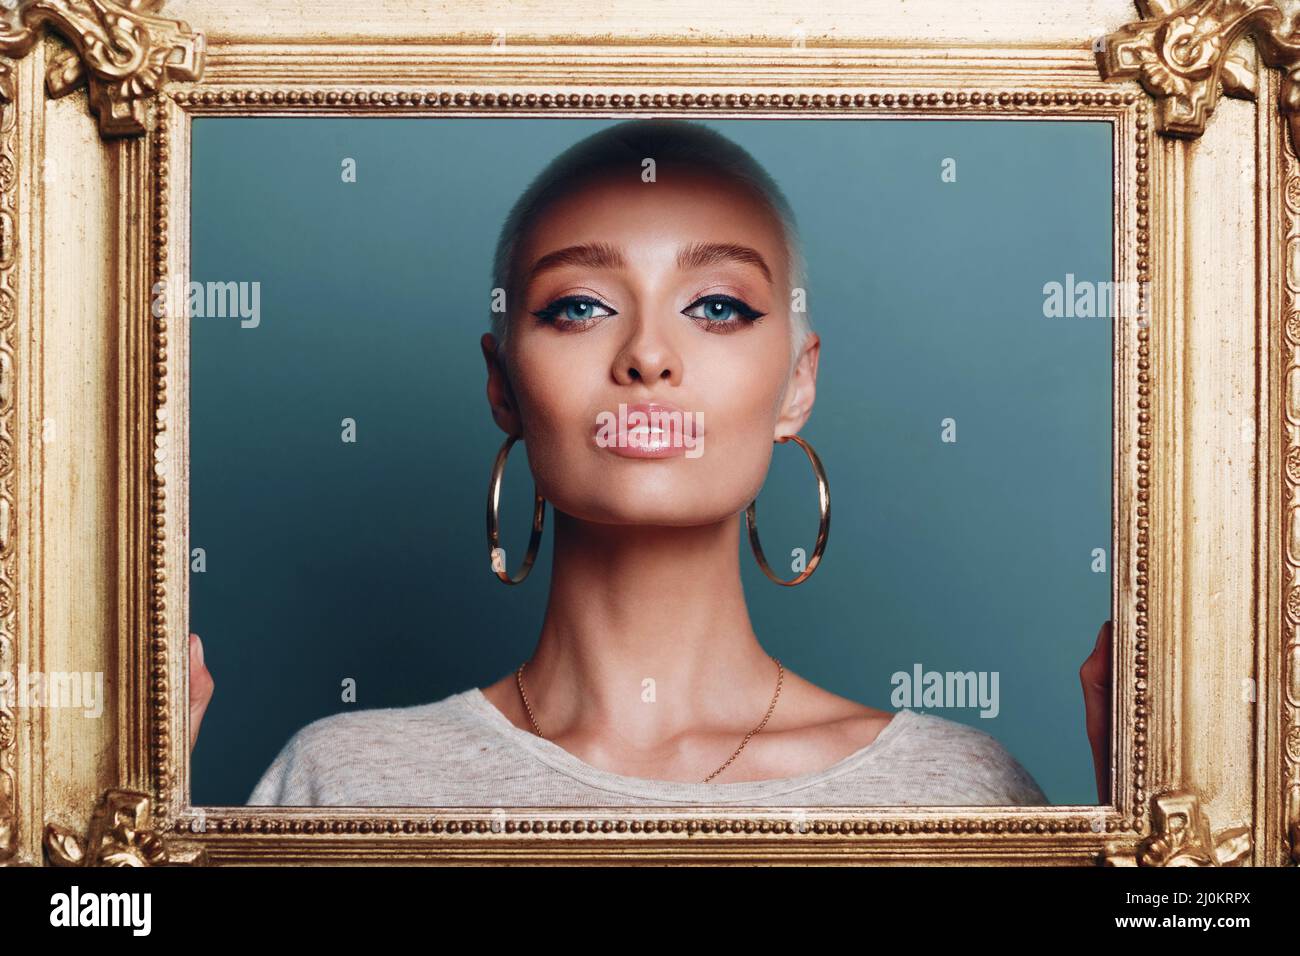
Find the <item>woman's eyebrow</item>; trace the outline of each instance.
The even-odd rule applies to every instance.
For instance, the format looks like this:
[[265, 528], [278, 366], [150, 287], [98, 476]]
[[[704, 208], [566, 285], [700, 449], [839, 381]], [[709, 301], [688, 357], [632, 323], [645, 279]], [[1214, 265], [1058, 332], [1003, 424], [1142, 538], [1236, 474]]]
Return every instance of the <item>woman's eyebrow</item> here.
[[[618, 248], [608, 243], [598, 242], [570, 246], [548, 253], [537, 260], [527, 274], [529, 280], [548, 270], [567, 265], [573, 265], [591, 268], [623, 268], [627, 263]], [[677, 257], [678, 267], [684, 269], [705, 267], [722, 261], [734, 261], [753, 265], [763, 273], [768, 282], [772, 281], [771, 271], [763, 257], [758, 251], [750, 247], [732, 243], [697, 242], [682, 248]]]
[[592, 268], [622, 268], [626, 263], [620, 251], [609, 243], [600, 242], [569, 246], [544, 255], [535, 262], [528, 274], [529, 280], [548, 270], [567, 265], [574, 265]]
[[773, 280], [771, 272], [760, 252], [750, 247], [731, 243], [718, 243], [696, 242], [682, 249], [679, 253], [677, 261], [680, 269], [705, 267], [722, 261], [735, 261], [754, 265], [762, 272], [769, 283]]

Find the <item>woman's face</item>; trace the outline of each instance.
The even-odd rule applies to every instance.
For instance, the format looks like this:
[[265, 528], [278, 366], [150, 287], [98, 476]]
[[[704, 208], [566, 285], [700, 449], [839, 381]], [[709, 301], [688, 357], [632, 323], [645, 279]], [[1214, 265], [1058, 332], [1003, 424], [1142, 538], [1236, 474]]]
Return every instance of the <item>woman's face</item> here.
[[[598, 523], [685, 526], [724, 520], [748, 505], [765, 481], [774, 439], [796, 433], [812, 408], [819, 342], [811, 334], [790, 374], [790, 290], [783, 233], [779, 219], [754, 191], [716, 174], [659, 166], [656, 182], [642, 182], [638, 174], [598, 177], [547, 206], [518, 247], [517, 300], [508, 304], [510, 324], [503, 371], [492, 335], [483, 338], [494, 417], [506, 433], [522, 435], [538, 491], [559, 511]], [[665, 432], [636, 427], [643, 424], [669, 426]]]

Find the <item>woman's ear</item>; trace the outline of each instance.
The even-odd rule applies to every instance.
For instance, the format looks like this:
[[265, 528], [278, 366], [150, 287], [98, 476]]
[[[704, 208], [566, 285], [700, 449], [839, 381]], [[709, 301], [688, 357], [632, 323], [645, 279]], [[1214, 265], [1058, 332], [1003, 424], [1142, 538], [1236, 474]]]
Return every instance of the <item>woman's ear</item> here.
[[484, 333], [480, 340], [488, 371], [487, 394], [494, 420], [507, 435], [518, 437], [522, 434], [521, 423], [514, 397], [504, 365], [504, 357], [494, 336], [490, 333]]
[[809, 332], [796, 360], [774, 433], [774, 441], [799, 433], [810, 415], [816, 397], [816, 381], [820, 348], [820, 337], [814, 332]]

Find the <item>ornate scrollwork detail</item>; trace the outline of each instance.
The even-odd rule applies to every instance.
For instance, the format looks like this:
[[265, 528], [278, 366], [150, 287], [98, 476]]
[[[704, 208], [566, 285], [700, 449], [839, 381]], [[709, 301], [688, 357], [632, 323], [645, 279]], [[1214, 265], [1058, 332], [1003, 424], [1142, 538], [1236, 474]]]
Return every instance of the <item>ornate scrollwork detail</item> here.
[[71, 830], [56, 824], [47, 824], [44, 836], [45, 851], [50, 864], [56, 866], [116, 866], [205, 865], [207, 861], [205, 848], [195, 844], [168, 840], [152, 828], [151, 799], [145, 794], [124, 790], [111, 790], [106, 793], [91, 819], [88, 833], [84, 840]]
[[[15, 343], [16, 336], [17, 242], [14, 226], [18, 212], [17, 124], [15, 114], [15, 89], [11, 64], [4, 60], [0, 64], [0, 680], [12, 687], [17, 679], [15, 669], [19, 603], [11, 598], [18, 591], [15, 545], [17, 486], [14, 456], [6, 452], [18, 432], [17, 403], [14, 386], [16, 366]], [[18, 775], [15, 758], [18, 730], [16, 707], [0, 693], [0, 861], [8, 865], [19, 853]]]
[[53, 59], [47, 71], [46, 84], [51, 97], [59, 97], [87, 84], [91, 109], [97, 115], [103, 136], [138, 135], [146, 129], [147, 100], [160, 90], [168, 77], [194, 81], [202, 75], [205, 52], [204, 36], [191, 30], [187, 24], [155, 15], [165, 0], [24, 0], [12, 11], [0, 10], [0, 54], [17, 58], [27, 55], [39, 38], [44, 23], [68, 41], [73, 49]]
[[1288, 26], [1276, 0], [1197, 0], [1180, 4], [1180, 0], [1137, 0], [1136, 7], [1143, 18], [1099, 40], [1095, 55], [1103, 79], [1136, 79], [1156, 101], [1158, 128], [1169, 136], [1200, 137], [1221, 95], [1251, 100], [1256, 97], [1255, 76], [1245, 60], [1231, 52], [1236, 42], [1247, 35], [1253, 36], [1262, 62], [1284, 72], [1279, 105], [1291, 129], [1293, 150], [1300, 144], [1300, 36], [1293, 25]]
[[1243, 864], [1253, 851], [1249, 826], [1236, 827], [1213, 835], [1197, 795], [1188, 790], [1174, 790], [1155, 795], [1151, 799], [1151, 834], [1129, 849], [1117, 849], [1104, 855], [1104, 865], [1152, 867], [1177, 866], [1235, 866]]

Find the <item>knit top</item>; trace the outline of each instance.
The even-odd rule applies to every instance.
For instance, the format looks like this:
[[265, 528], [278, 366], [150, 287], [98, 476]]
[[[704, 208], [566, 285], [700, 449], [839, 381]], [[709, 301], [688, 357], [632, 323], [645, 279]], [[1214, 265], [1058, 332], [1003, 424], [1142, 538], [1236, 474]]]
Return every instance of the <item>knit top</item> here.
[[728, 805], [841, 807], [1045, 805], [1049, 802], [1030, 774], [988, 733], [952, 720], [907, 709], [899, 710], [872, 742], [822, 770], [791, 777], [737, 782], [675, 782], [620, 775], [589, 765], [556, 744], [514, 725], [476, 686], [431, 703], [405, 707], [368, 709], [322, 717], [293, 734], [255, 786], [247, 805], [384, 807], [556, 807]]

